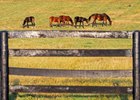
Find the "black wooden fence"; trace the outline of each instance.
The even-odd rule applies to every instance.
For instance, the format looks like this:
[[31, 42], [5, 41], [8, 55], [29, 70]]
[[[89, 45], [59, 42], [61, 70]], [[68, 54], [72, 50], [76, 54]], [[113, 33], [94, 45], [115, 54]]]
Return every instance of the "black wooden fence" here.
[[[10, 90], [14, 92], [47, 92], [54, 93], [58, 92], [65, 93], [108, 93], [127, 94], [132, 94], [132, 87], [121, 87], [117, 86], [111, 87], [104, 87], [86, 86], [37, 86], [31, 85], [33, 86], [21, 86], [11, 87]], [[9, 67], [11, 68], [8, 71], [8, 33], [6, 32], [1, 32], [0, 36], [1, 44], [0, 50], [1, 52], [1, 58], [0, 62], [1, 62], [0, 72], [1, 76], [0, 83], [0, 95], [1, 93], [0, 99], [3, 100], [8, 100], [8, 74], [21, 75], [19, 72], [21, 69]], [[139, 86], [140, 82], [139, 82], [140, 80], [139, 75], [140, 77], [140, 72], [139, 67], [140, 69], [139, 59], [140, 61], [139, 56], [140, 58], [139, 51], [140, 49], [138, 45], [139, 45], [140, 41], [139, 36], [140, 38], [140, 32], [136, 31], [134, 33], [133, 39], [133, 68], [134, 66], [133, 70], [133, 99], [135, 100], [139, 100], [140, 98], [140, 88]], [[96, 56], [99, 54], [103, 54], [100, 56], [104, 56], [102, 55], [105, 54], [105, 56], [110, 56], [110, 54], [113, 54], [112, 51], [107, 53], [105, 53], [106, 51], [100, 51], [99, 53], [97, 53], [97, 51], [97, 49], [95, 54], [94, 52], [96, 51], [92, 50], [90, 51], [86, 50], [87, 54], [86, 56], [91, 56], [89, 55]], [[77, 71], [74, 72], [73, 70], [69, 71], [65, 70], [51, 70], [51, 69], [49, 70], [44, 70], [49, 72], [47, 75], [50, 76], [55, 76], [57, 75], [52, 75], [53, 72], [59, 73], [59, 71], [63, 72], [61, 73], [63, 74], [59, 74], [60, 78], [64, 73], [72, 73], [73, 74]], [[116, 54], [118, 55], [112, 55], [115, 56], [132, 56], [131, 52], [132, 52], [131, 50], [126, 50], [122, 51], [119, 52], [123, 52], [121, 54], [117, 53]], [[99, 75], [100, 72], [96, 71], [84, 71], [82, 72], [87, 73], [91, 72], [93, 74], [87, 74], [87, 77], [94, 75]], [[16, 50], [11, 51], [9, 50], [10, 55], [13, 54], [13, 56], [19, 56], [18, 54], [20, 54], [21, 50]], [[41, 70], [37, 69], [27, 69], [23, 68], [22, 70], [28, 71], [26, 72], [26, 75], [31, 75], [28, 70], [33, 70], [44, 73]], [[79, 50], [78, 51], [78, 55], [74, 53], [74, 56], [85, 56], [85, 55], [85, 51]], [[126, 76], [123, 77], [127, 77], [131, 76], [132, 72], [132, 71], [123, 71], [123, 74], [124, 72]], [[47, 56], [58, 56], [56, 55], [59, 54], [63, 54], [61, 50], [57, 50], [60, 52], [55, 52], [55, 55], [54, 54], [48, 55], [44, 55]], [[77, 77], [82, 77], [80, 73], [83, 71], [79, 71]], [[58, 55], [59, 56], [69, 56], [64, 54], [65, 55]], [[107, 73], [109, 72], [103, 71], [102, 72], [102, 73]], [[70, 74], [68, 76], [68, 77], [72, 77], [73, 76]], [[40, 74], [39, 73], [35, 75], [38, 76], [40, 76]], [[118, 77], [117, 73], [116, 76], [112, 76], [114, 77]], [[25, 75], [25, 73], [20, 72], [24, 75]], [[41, 76], [44, 75], [46, 76], [46, 74], [42, 74]], [[120, 71], [116, 72], [118, 73], [122, 72]], [[29, 56], [27, 55], [21, 55], [24, 56]], [[109, 76], [111, 76], [107, 74], [106, 75], [107, 78], [107, 75]], [[26, 51], [25, 49], [24, 53]], [[16, 52], [18, 51], [18, 53]], [[67, 52], [66, 50], [65, 52]], [[116, 50], [115, 52], [117, 52]], [[109, 73], [111, 73], [110, 71]]]

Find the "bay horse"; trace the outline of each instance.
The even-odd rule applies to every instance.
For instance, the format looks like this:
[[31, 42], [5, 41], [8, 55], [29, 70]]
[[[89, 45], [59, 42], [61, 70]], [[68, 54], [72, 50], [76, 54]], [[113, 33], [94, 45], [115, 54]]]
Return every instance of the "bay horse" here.
[[[29, 26], [35, 26], [35, 17], [33, 16], [28, 16], [30, 17], [26, 17], [23, 22], [23, 29], [25, 27], [29, 28]], [[32, 25], [29, 25], [30, 22]]]
[[112, 22], [110, 17], [108, 17], [110, 16], [105, 13], [100, 14], [96, 13], [94, 14], [93, 14], [88, 18], [90, 22], [91, 18], [93, 18], [92, 27], [95, 25], [97, 26], [96, 20], [101, 21], [102, 21], [102, 26], [105, 25], [107, 25], [107, 21], [108, 19], [109, 25], [112, 25]]
[[63, 25], [69, 24], [70, 21], [71, 25], [72, 27], [73, 25], [73, 21], [71, 17], [70, 16], [66, 16], [62, 15], [60, 17], [59, 15], [60, 21], [60, 23], [63, 23]]
[[53, 27], [52, 23], [53, 25], [53, 21], [55, 24], [56, 22], [58, 26], [62, 26], [60, 25], [61, 23], [60, 24], [61, 20], [60, 17], [56, 17], [52, 16], [49, 18], [50, 22], [50, 27]]
[[[74, 19], [75, 23], [75, 28], [77, 28], [77, 24], [79, 21], [80, 25], [79, 27], [83, 26], [82, 27], [84, 28], [84, 23], [85, 21], [88, 25], [88, 19], [83, 17], [76, 16]], [[83, 25], [81, 25], [81, 24], [82, 24]]]

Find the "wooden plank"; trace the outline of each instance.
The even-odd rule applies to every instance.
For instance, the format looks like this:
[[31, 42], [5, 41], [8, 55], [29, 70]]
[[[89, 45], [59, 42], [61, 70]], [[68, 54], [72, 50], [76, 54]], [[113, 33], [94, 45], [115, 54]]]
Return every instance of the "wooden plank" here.
[[101, 31], [85, 30], [40, 30], [36, 31], [28, 30], [24, 31], [26, 30], [19, 30], [21, 31], [17, 30], [19, 31], [9, 31], [9, 38], [50, 38], [65, 37], [74, 37], [72, 38], [76, 37], [89, 38], [132, 38], [132, 33], [134, 32], [130, 31]]
[[43, 56], [51, 57], [49, 56], [65, 57], [63, 56], [70, 57], [74, 57], [72, 56], [81, 57], [97, 57], [104, 56], [113, 57], [111, 56], [120, 57], [131, 57], [132, 55], [132, 50], [128, 49], [10, 49], [9, 51], [9, 55], [12, 56], [27, 56], [31, 57], [36, 56], [42, 57], [40, 56], [44, 57]]
[[21, 92], [34, 93], [40, 93], [38, 92], [45, 93], [93, 93], [97, 94], [95, 93], [106, 94], [132, 94], [132, 87], [127, 86], [123, 87], [119, 86], [115, 87], [117, 86], [45, 86], [41, 85], [43, 86], [39, 85], [26, 85], [24, 86], [14, 86], [10, 87], [10, 91], [15, 92], [13, 93], [17, 92]]
[[69, 70], [53, 69], [40, 69], [24, 68], [20, 68], [10, 67], [9, 70], [9, 74], [12, 75], [17, 75], [32, 76], [39, 76], [54, 77], [81, 77], [96, 78], [115, 77], [113, 78], [118, 77], [132, 77], [132, 70]]

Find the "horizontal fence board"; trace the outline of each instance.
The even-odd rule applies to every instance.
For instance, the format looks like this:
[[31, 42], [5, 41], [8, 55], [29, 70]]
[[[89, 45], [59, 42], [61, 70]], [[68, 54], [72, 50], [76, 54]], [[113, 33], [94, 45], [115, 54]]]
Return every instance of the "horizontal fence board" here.
[[113, 93], [111, 94], [132, 94], [132, 87], [124, 86], [126, 87], [116, 86], [112, 87], [114, 86], [49, 86], [33, 85], [27, 85], [25, 86], [14, 86], [10, 87], [10, 91], [15, 92], [20, 92], [39, 93], [39, 92], [44, 93], [95, 93], [106, 94], [110, 93], [109, 94]]
[[132, 33], [134, 32], [130, 31], [97, 31], [81, 30], [44, 30], [32, 31], [32, 30], [30, 31], [26, 30], [28, 31], [23, 30], [25, 31], [19, 30], [21, 31], [9, 31], [9, 38], [49, 38], [64, 37], [75, 37], [90, 38], [132, 38]]
[[62, 56], [72, 57], [74, 56], [79, 57], [94, 57], [107, 56], [111, 57], [109, 56], [121, 57], [119, 56], [126, 57], [131, 57], [132, 55], [132, 50], [130, 49], [10, 49], [9, 51], [9, 55], [12, 56], [27, 56], [31, 57], [36, 56], [49, 56], [47, 57], [51, 56], [64, 57]]
[[21, 68], [9, 67], [9, 74], [12, 75], [16, 75], [31, 76], [39, 76], [54, 77], [81, 77], [85, 78], [83, 77], [94, 78], [102, 78], [109, 77], [107, 78], [112, 77], [116, 78], [119, 77], [132, 77], [132, 70], [69, 70], [53, 69], [39, 69], [25, 68]]

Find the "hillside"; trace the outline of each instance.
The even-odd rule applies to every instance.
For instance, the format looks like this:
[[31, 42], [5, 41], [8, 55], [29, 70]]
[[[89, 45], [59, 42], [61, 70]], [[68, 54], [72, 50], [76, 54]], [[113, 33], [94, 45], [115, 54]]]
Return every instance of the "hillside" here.
[[[140, 4], [140, 0], [91, 0], [1, 0], [0, 3], [0, 29], [3, 30], [136, 30], [140, 29], [140, 8], [139, 10]], [[72, 17], [72, 19], [76, 16], [82, 16], [87, 18], [94, 13], [106, 13], [111, 17], [113, 25], [111, 26], [106, 26], [102, 27], [100, 24], [98, 27], [87, 26], [83, 29], [84, 28], [75, 28], [70, 26], [62, 27], [56, 27], [50, 28], [49, 25], [49, 17], [51, 16], [68, 15]], [[36, 17], [36, 27], [34, 28], [22, 28], [22, 25], [24, 18], [31, 15]]]

